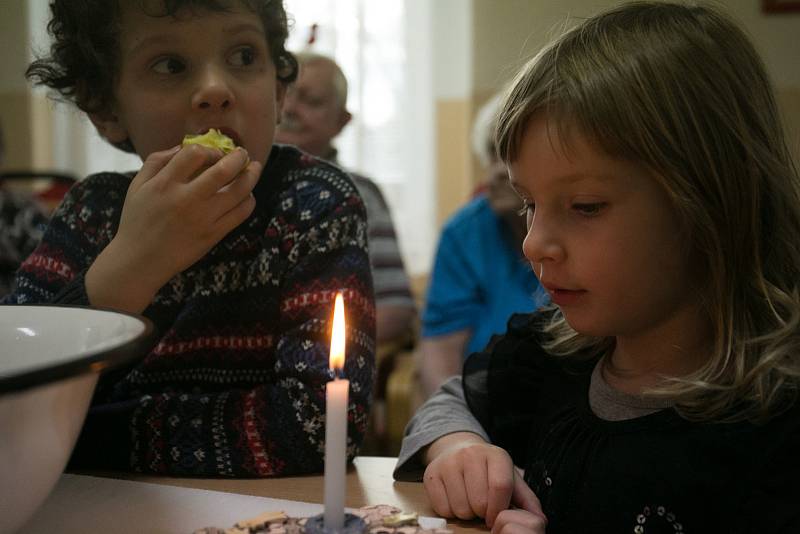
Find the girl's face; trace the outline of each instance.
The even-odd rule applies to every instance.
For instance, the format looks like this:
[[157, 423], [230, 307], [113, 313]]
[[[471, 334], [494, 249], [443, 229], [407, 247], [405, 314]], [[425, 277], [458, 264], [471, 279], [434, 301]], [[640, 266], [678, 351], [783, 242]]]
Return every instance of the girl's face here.
[[180, 11], [177, 18], [149, 16], [141, 11], [134, 2], [122, 3], [120, 42], [120, 72], [115, 91], [115, 106], [111, 113], [91, 116], [101, 134], [114, 144], [130, 139], [142, 160], [153, 152], [168, 149], [181, 143], [184, 135], [203, 133], [212, 127], [220, 130], [246, 149], [252, 159], [265, 163], [273, 142], [275, 127], [285, 88], [276, 78], [276, 69], [270, 56], [263, 24], [256, 14], [239, 5], [225, 12], [201, 9]]
[[591, 146], [586, 139], [576, 135], [567, 154], [562, 149], [554, 126], [548, 131], [547, 117], [533, 117], [524, 136], [517, 159], [509, 166], [512, 184], [527, 206], [528, 231], [522, 249], [555, 304], [560, 307], [567, 321], [577, 331], [587, 335], [648, 340], [655, 333], [679, 332], [698, 316], [697, 299], [693, 293], [687, 247], [680, 237], [680, 226], [668, 195], [648, 171], [634, 163], [613, 159]]

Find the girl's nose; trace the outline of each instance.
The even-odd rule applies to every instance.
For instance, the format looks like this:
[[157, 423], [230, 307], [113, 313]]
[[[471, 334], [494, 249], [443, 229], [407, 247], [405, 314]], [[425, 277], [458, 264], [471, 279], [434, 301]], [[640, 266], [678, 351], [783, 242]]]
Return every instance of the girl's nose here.
[[205, 110], [224, 110], [231, 107], [235, 101], [235, 97], [225, 76], [221, 70], [214, 67], [208, 67], [203, 73], [199, 81], [197, 89], [194, 94], [192, 103], [194, 108]]
[[[552, 263], [562, 261], [565, 256], [565, 250], [560, 238], [557, 226], [550, 221], [546, 221], [536, 213], [529, 221], [527, 234], [523, 242], [523, 253], [528, 260], [533, 264], [541, 265], [548, 262]], [[537, 275], [540, 275], [537, 269]]]

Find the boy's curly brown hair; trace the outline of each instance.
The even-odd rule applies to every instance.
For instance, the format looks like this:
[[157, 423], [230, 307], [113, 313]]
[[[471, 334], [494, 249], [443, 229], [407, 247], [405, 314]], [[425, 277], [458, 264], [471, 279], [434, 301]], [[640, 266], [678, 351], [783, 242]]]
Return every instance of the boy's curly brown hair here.
[[119, 42], [121, 5], [123, 1], [138, 2], [142, 11], [153, 16], [174, 16], [182, 8], [226, 11], [237, 1], [258, 15], [262, 21], [272, 59], [276, 67], [278, 80], [286, 84], [291, 83], [297, 77], [298, 67], [295, 57], [284, 47], [288, 34], [288, 21], [282, 0], [54, 0], [50, 2], [51, 15], [48, 30], [53, 39], [49, 55], [35, 59], [26, 70], [26, 77], [33, 83], [47, 86], [56, 91], [66, 100], [73, 102], [86, 113], [101, 113], [109, 111], [113, 103], [115, 83], [119, 73]]

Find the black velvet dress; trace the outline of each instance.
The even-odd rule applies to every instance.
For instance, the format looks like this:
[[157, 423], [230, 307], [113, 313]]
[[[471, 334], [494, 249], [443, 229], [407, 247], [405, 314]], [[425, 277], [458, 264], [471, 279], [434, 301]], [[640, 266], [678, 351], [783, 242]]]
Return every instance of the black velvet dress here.
[[635, 419], [613, 422], [600, 419], [590, 409], [588, 398], [590, 379], [596, 359], [580, 361], [549, 356], [541, 349], [535, 331], [536, 314], [512, 316], [507, 334], [494, 338], [485, 351], [469, 357], [464, 369], [464, 390], [471, 411], [478, 417], [494, 443], [510, 451], [516, 465], [526, 468], [526, 481], [536, 493], [549, 520], [548, 534], [573, 533], [751, 533], [755, 534], [800, 533], [800, 411], [796, 405], [762, 426], [749, 423], [697, 423], [684, 420], [671, 408]]

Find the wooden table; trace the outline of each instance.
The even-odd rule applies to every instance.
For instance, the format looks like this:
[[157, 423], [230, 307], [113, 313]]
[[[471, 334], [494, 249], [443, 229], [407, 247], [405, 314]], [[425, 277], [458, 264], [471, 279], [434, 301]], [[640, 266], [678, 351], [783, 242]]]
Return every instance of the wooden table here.
[[[422, 483], [397, 482], [393, 480], [392, 474], [397, 458], [383, 457], [357, 457], [347, 475], [347, 484], [346, 507], [357, 507], [376, 504], [388, 504], [396, 506], [405, 511], [413, 511], [425, 516], [437, 516], [429, 505]], [[277, 478], [255, 479], [216, 479], [182, 478], [126, 474], [122, 475], [115, 473], [107, 476], [152, 483], [282, 499], [319, 503], [323, 503], [323, 477], [319, 475]], [[456, 534], [485, 534], [488, 530], [482, 521], [462, 521], [448, 520], [448, 527]]]

